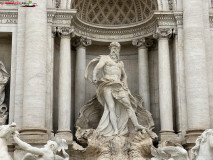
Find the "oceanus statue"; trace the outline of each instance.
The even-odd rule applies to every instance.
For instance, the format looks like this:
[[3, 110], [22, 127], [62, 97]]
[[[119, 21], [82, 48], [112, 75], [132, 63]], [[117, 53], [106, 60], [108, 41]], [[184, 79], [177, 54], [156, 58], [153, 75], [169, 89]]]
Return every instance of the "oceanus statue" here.
[[127, 123], [130, 118], [136, 130], [141, 130], [146, 128], [139, 124], [135, 112], [137, 105], [136, 99], [133, 97], [128, 88], [127, 81], [127, 76], [125, 71], [123, 62], [120, 59], [120, 54], [119, 56], [120, 48], [120, 44], [117, 42], [112, 42], [109, 47], [110, 49], [110, 55], [101, 55], [91, 61], [88, 65], [85, 72], [85, 78], [96, 86], [96, 94], [98, 102], [104, 107], [104, 111], [98, 126], [96, 130], [100, 133], [100, 135], [106, 136], [119, 135], [125, 135], [128, 131]]

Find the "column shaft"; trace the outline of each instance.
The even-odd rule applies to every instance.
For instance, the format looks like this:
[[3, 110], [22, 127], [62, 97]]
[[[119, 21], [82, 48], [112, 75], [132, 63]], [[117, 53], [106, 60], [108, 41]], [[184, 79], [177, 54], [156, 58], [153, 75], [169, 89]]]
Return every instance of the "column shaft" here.
[[23, 127], [26, 128], [30, 127], [31, 128], [45, 128], [45, 115], [46, 81], [46, 69], [47, 35], [47, 17], [46, 4], [46, 0], [38, 0], [34, 1], [39, 5], [33, 8], [26, 8], [26, 21], [25, 44], [25, 53], [24, 76], [24, 88], [23, 111]]
[[159, 38], [158, 44], [159, 54], [158, 56], [159, 60], [159, 92], [160, 110], [161, 128], [161, 132], [173, 132], [173, 121], [172, 102], [172, 98], [171, 79], [170, 61], [169, 54], [169, 49], [168, 38]]
[[138, 48], [138, 65], [139, 69], [138, 67], [139, 75], [139, 95], [143, 97], [144, 103], [144, 107], [148, 110], [150, 111], [150, 100], [149, 83], [149, 77], [148, 60], [148, 51], [147, 47], [143, 46], [142, 46]]
[[86, 65], [86, 49], [83, 45], [79, 45], [81, 46], [77, 47], [76, 64], [75, 81], [75, 119], [77, 119], [79, 115], [80, 109], [84, 104], [85, 102], [85, 79], [84, 77]]
[[[202, 9], [203, 4], [203, 0], [188, 0], [183, 2], [183, 7], [184, 13], [183, 11], [184, 45], [184, 56], [185, 64], [186, 86], [187, 109], [188, 115], [188, 130], [193, 130], [210, 128], [209, 127], [210, 120], [209, 115], [209, 108], [208, 89], [207, 72], [205, 47], [204, 34], [203, 7]], [[192, 8], [193, 5], [193, 10]]]
[[61, 36], [60, 49], [60, 57], [59, 76], [59, 96], [58, 113], [59, 111], [58, 120], [58, 132], [70, 132], [71, 108], [71, 55], [70, 40], [70, 36]]
[[23, 105], [24, 79], [24, 70], [25, 44], [25, 31], [26, 15], [26, 11], [24, 7], [19, 7], [18, 10], [18, 17], [17, 36], [17, 45], [16, 64], [16, 74], [15, 93], [15, 102], [14, 113], [14, 117], [13, 121], [16, 122], [17, 126], [17, 128], [21, 128], [22, 127], [23, 113]]

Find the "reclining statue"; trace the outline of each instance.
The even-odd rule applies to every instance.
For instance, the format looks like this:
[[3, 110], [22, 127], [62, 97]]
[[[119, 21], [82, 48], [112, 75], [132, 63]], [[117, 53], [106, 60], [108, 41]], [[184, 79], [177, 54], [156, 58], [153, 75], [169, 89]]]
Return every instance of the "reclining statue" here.
[[15, 130], [16, 124], [14, 123], [7, 125], [0, 125], [0, 160], [12, 160], [12, 159], [8, 152], [7, 141], [6, 141], [11, 135]]
[[[27, 143], [22, 141], [18, 136], [19, 136], [19, 132], [17, 131], [15, 131], [14, 136], [14, 140], [20, 147], [21, 148], [27, 152], [29, 152], [24, 156], [23, 160], [69, 160], [69, 156], [65, 151], [65, 149], [68, 149], [68, 144], [67, 146], [66, 140], [62, 139], [63, 140], [59, 140], [53, 141], [49, 140], [46, 145], [45, 144], [43, 148], [40, 148], [34, 147]], [[64, 158], [58, 155], [57, 156], [57, 152], [59, 152], [62, 151]]]
[[153, 160], [189, 160], [188, 154], [186, 150], [183, 147], [179, 146], [166, 146], [162, 147], [158, 147], [158, 148], [151, 147], [151, 153], [154, 157], [150, 159]]

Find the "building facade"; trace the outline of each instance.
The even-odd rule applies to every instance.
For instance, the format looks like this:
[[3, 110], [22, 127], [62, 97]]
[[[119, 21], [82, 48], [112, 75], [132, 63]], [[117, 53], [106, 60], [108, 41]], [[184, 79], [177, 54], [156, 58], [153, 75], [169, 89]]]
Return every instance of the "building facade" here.
[[[75, 137], [75, 124], [82, 106], [95, 95], [95, 87], [85, 80], [84, 73], [88, 62], [99, 55], [104, 55], [109, 53], [108, 45], [114, 41], [121, 43], [121, 53], [120, 57], [124, 64], [128, 79], [129, 88], [133, 95], [140, 95], [143, 99], [143, 105], [152, 115], [155, 125], [154, 131], [159, 137], [159, 142], [169, 140], [180, 143], [188, 150], [193, 147], [196, 139], [204, 130], [213, 127], [213, 44], [213, 17], [212, 2], [208, 0], [79, 0], [36, 0], [32, 1], [38, 5], [34, 7], [22, 7], [17, 4], [1, 4], [0, 9], [0, 59], [11, 77], [5, 89], [6, 94], [5, 101], [8, 107], [8, 118], [7, 123], [15, 122], [24, 139], [28, 142], [39, 146], [55, 136], [62, 136], [71, 142]], [[23, 155], [22, 151], [12, 142], [8, 145], [15, 160], [19, 160]]]

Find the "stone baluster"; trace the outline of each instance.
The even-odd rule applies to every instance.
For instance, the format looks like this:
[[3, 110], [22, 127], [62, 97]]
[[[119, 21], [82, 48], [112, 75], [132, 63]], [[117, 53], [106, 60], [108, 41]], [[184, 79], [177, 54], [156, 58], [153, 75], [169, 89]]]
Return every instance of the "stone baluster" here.
[[144, 106], [146, 109], [150, 111], [150, 100], [149, 83], [149, 75], [148, 58], [148, 47], [152, 45], [150, 42], [149, 40], [149, 42], [144, 38], [140, 39], [134, 40], [133, 39], [132, 44], [138, 47], [138, 64], [139, 82], [139, 95], [143, 98], [144, 102]]
[[81, 37], [76, 40], [76, 44], [75, 45], [77, 50], [76, 61], [75, 81], [75, 120], [77, 119], [80, 111], [80, 108], [84, 105], [85, 101], [85, 81], [85, 77], [86, 61], [86, 48], [87, 46], [92, 44], [92, 41], [83, 37]]
[[74, 30], [69, 27], [60, 27], [57, 29], [60, 35], [61, 39], [60, 44], [60, 48], [59, 77], [59, 87], [58, 114], [58, 131], [57, 136], [62, 136], [67, 140], [72, 140], [72, 136], [70, 128], [71, 124], [71, 42], [70, 44], [71, 38], [71, 34]]
[[169, 135], [173, 135], [174, 130], [173, 129], [173, 120], [172, 101], [172, 95], [171, 76], [170, 62], [169, 47], [169, 39], [172, 34], [173, 30], [174, 29], [166, 28], [157, 28], [156, 35], [155, 33], [154, 38], [158, 38], [158, 53], [159, 81], [159, 96], [160, 110], [161, 130], [161, 138], [165, 137], [166, 139]]
[[30, 134], [34, 134], [44, 132], [46, 133], [45, 119], [46, 99], [46, 65], [47, 43], [47, 19], [46, 0], [36, 1], [38, 6], [34, 8], [26, 8], [26, 13], [25, 48], [24, 74], [24, 80], [23, 113], [23, 119], [22, 123], [23, 131]]

